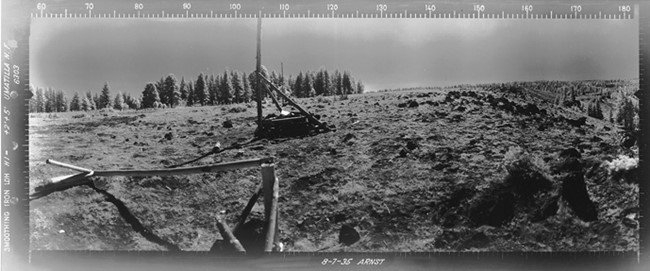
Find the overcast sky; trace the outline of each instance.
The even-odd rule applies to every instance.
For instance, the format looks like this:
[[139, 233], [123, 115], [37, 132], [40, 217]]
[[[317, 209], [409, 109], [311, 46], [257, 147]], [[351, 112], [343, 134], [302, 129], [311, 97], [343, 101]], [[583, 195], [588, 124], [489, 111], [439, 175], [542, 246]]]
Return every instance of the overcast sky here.
[[[467, 19], [293, 19], [263, 19], [262, 46], [263, 64], [269, 69], [279, 70], [283, 61], [285, 75], [322, 68], [348, 70], [366, 85], [367, 90], [422, 86], [441, 86], [465, 83], [546, 80], [620, 79], [638, 78], [638, 22], [634, 20], [531, 20]], [[140, 94], [147, 83], [172, 73], [180, 80], [181, 76], [195, 80], [199, 73], [210, 74], [222, 73], [225, 68], [249, 72], [255, 70], [256, 36], [257, 19], [59, 19], [33, 18], [30, 42], [30, 77], [32, 86], [60, 89], [68, 93], [90, 91], [99, 92], [106, 81], [112, 90]]]

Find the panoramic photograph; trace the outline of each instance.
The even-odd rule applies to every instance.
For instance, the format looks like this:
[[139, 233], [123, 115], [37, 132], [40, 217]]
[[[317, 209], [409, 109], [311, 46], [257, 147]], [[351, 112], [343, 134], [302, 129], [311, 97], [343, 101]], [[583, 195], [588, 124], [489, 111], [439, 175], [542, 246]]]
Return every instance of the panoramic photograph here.
[[29, 62], [32, 97], [29, 103], [30, 250], [128, 251], [295, 252], [639, 251], [639, 95], [639, 22], [635, 19], [607, 20], [401, 19], [229, 18], [209, 19], [77, 19], [31, 18]]

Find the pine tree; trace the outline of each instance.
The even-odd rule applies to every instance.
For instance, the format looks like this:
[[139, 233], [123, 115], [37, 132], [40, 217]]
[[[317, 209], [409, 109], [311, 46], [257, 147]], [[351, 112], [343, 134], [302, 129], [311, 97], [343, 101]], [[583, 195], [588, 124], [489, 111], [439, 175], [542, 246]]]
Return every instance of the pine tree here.
[[49, 88], [43, 92], [45, 97], [44, 102], [44, 112], [50, 113], [55, 111], [55, 98], [54, 91], [50, 88]]
[[163, 85], [165, 101], [164, 102], [161, 96], [161, 103], [165, 104], [168, 106], [173, 108], [173, 107], [177, 106], [180, 102], [180, 93], [177, 85], [175, 76], [173, 74], [169, 74], [165, 79]]
[[195, 97], [195, 103], [202, 105], [207, 105], [208, 98], [206, 86], [203, 73], [201, 73], [198, 77], [194, 87]]
[[341, 84], [342, 88], [342, 94], [352, 94], [353, 90], [353, 86], [351, 77], [348, 71], [344, 71], [342, 78]]
[[233, 102], [233, 91], [232, 84], [231, 80], [232, 80], [228, 72], [226, 70], [221, 78], [221, 80], [219, 88], [219, 94], [221, 101], [221, 103], [225, 104], [229, 104]]
[[635, 115], [635, 110], [634, 106], [632, 102], [629, 98], [625, 98], [623, 105], [619, 111], [617, 117], [617, 122], [622, 125], [625, 130], [631, 132], [635, 130], [635, 125], [634, 121]]
[[95, 110], [97, 109], [96, 104], [94, 101], [92, 94], [89, 90], [86, 94], [86, 98], [88, 101], [88, 111], [91, 110]]
[[330, 78], [329, 74], [327, 70], [324, 70], [323, 73], [323, 95], [326, 96], [332, 95], [334, 93], [332, 89], [332, 82]]
[[332, 74], [332, 79], [333, 87], [334, 91], [333, 91], [332, 95], [339, 95], [343, 94], [342, 79], [342, 74], [337, 70], [336, 69], [333, 75]]
[[239, 103], [243, 102], [244, 99], [243, 94], [243, 86], [241, 81], [239, 77], [239, 73], [235, 71], [234, 70], [231, 74], [231, 82], [233, 93], [233, 102], [235, 103]]
[[99, 104], [98, 108], [100, 109], [107, 108], [112, 108], [112, 101], [109, 88], [107, 81], [102, 89], [101, 95], [99, 98]]
[[93, 102], [95, 105], [95, 109], [99, 110], [100, 108], [101, 110], [100, 105], [100, 97], [96, 92], [93, 97]]
[[311, 75], [310, 71], [306, 72], [303, 78], [303, 84], [301, 88], [300, 95], [299, 97], [310, 97], [314, 96], [313, 79], [312, 73]]
[[141, 102], [139, 98], [133, 98], [132, 100], [132, 104], [130, 106], [131, 109], [136, 109], [136, 110], [141, 108]]
[[219, 98], [219, 93], [218, 95], [219, 89], [219, 79], [218, 75], [215, 79], [214, 75], [211, 75], [209, 81], [208, 79], [209, 85], [208, 90], [210, 104], [215, 105], [219, 103], [220, 103]]
[[360, 94], [364, 93], [365, 88], [362, 82], [360, 81], [358, 81], [357, 84], [357, 93]]
[[243, 100], [245, 103], [249, 103], [251, 100], [251, 91], [249, 83], [247, 78], [249, 77], [244, 73], [242, 73], [243, 94]]
[[70, 103], [70, 111], [80, 111], [81, 109], [81, 103], [79, 95], [75, 91], [75, 93]]
[[193, 82], [191, 81], [187, 84], [188, 92], [187, 102], [186, 105], [189, 106], [193, 106], [195, 102], [195, 93], [193, 87]]
[[161, 76], [160, 80], [155, 83], [155, 86], [159, 96], [160, 100], [159, 102], [165, 104], [167, 104], [168, 100], [168, 95], [165, 90], [165, 78]]
[[58, 112], [67, 112], [68, 110], [68, 106], [67, 99], [62, 90], [61, 92], [60, 90], [56, 92], [55, 97], [55, 107], [53, 111]]
[[160, 103], [160, 99], [159, 96], [158, 91], [155, 86], [154, 83], [148, 83], [145, 88], [142, 94], [142, 103], [141, 107], [144, 108], [155, 108], [156, 103]]
[[90, 106], [90, 102], [88, 98], [89, 97], [84, 96], [84, 97], [81, 101], [80, 106], [80, 110], [87, 111], [92, 110]]
[[304, 76], [302, 72], [299, 72], [299, 73], [294, 82], [294, 84], [292, 88], [292, 95], [296, 97], [302, 97], [303, 90], [302, 89], [304, 85], [304, 80], [303, 78]]
[[122, 94], [118, 92], [113, 102], [113, 109], [118, 110], [120, 110], [127, 109], [124, 102], [123, 96]]
[[188, 94], [186, 84], [184, 80], [184, 77], [182, 77], [179, 87], [180, 99], [184, 101], [187, 101], [187, 98]]
[[37, 100], [36, 104], [37, 110], [36, 112], [45, 112], [45, 108], [46, 100], [45, 92], [43, 89], [39, 88], [37, 88], [36, 93], [36, 100]]

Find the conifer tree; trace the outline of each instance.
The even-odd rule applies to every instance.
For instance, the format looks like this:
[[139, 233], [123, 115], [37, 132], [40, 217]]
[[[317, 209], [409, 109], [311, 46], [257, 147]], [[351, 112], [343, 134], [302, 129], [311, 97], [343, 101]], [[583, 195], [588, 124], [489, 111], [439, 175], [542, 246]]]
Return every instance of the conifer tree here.
[[155, 105], [160, 102], [158, 91], [155, 86], [154, 83], [148, 83], [145, 87], [145, 88], [142, 95], [142, 103], [141, 107], [144, 108], [155, 108]]
[[108, 108], [112, 108], [112, 101], [110, 92], [109, 87], [107, 81], [102, 89], [102, 90], [101, 94], [99, 98], [99, 103], [98, 107], [99, 109]]
[[75, 92], [72, 99], [70, 103], [70, 111], [80, 111], [81, 109], [81, 103], [79, 95]]
[[203, 105], [207, 105], [208, 99], [209, 98], [207, 94], [206, 84], [203, 73], [200, 73], [194, 86], [195, 97], [195, 103], [198, 104]]

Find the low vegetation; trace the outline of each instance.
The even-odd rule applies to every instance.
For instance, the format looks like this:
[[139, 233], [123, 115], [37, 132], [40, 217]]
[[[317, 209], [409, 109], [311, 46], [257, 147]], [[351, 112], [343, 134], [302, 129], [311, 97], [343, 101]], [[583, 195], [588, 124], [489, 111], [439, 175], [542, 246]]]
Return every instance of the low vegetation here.
[[[254, 135], [256, 115], [253, 103], [105, 112], [89, 111], [78, 117], [79, 113], [30, 113], [30, 185], [32, 190], [52, 178], [72, 172], [43, 163], [49, 158], [93, 169], [160, 168], [179, 164], [208, 153], [218, 146], [242, 146], [201, 159], [191, 165], [273, 156], [277, 161], [277, 173], [280, 181], [279, 222], [281, 240], [290, 251], [638, 251], [639, 214], [637, 125], [638, 121], [637, 81], [583, 81], [579, 82], [533, 82], [411, 90], [347, 95], [347, 100], [337, 96], [297, 99], [301, 105], [337, 127], [336, 131], [308, 137], [257, 141], [245, 145]], [[209, 250], [214, 241], [220, 238], [215, 222], [218, 214], [233, 226], [261, 178], [258, 168], [219, 173], [170, 177], [107, 178], [95, 179], [94, 186], [115, 196], [154, 234], [183, 250]], [[31, 249], [165, 250], [134, 231], [105, 196], [88, 187], [76, 187], [30, 202]], [[598, 103], [604, 118], [591, 117], [589, 104]], [[263, 218], [261, 202], [253, 208], [252, 219]], [[263, 104], [266, 113], [276, 112], [271, 102]]]

